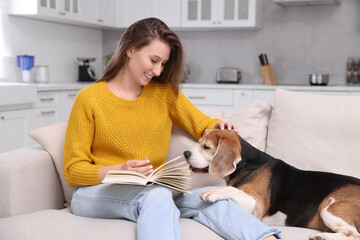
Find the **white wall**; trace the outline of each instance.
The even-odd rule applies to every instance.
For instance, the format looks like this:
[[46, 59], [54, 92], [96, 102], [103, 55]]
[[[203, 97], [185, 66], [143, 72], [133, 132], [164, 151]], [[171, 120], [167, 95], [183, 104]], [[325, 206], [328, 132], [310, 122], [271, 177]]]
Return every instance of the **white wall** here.
[[78, 64], [76, 57], [95, 57], [96, 61], [92, 64], [96, 69], [99, 75], [103, 66], [102, 41], [102, 32], [101, 30], [54, 23], [11, 16], [4, 14], [0, 19], [5, 33], [2, 45], [6, 45], [6, 53], [2, 53], [0, 57], [0, 65], [9, 70], [1, 75], [0, 70], [0, 81], [19, 81], [18, 76], [19, 69], [16, 66], [16, 55], [35, 55], [35, 65], [48, 65], [50, 72], [50, 83], [67, 82], [76, 82], [78, 78]]

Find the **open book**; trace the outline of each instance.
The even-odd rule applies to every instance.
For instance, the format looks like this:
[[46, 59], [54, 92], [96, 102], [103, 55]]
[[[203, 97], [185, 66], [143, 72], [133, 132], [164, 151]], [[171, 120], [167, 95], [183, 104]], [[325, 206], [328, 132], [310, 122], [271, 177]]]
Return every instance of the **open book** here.
[[183, 160], [179, 160], [181, 156], [175, 158], [166, 162], [157, 168], [147, 176], [137, 172], [132, 171], [120, 170], [109, 170], [106, 175], [102, 182], [102, 183], [123, 184], [147, 185], [158, 184], [181, 192], [192, 193], [188, 190], [190, 187], [191, 180], [190, 173], [187, 163]]

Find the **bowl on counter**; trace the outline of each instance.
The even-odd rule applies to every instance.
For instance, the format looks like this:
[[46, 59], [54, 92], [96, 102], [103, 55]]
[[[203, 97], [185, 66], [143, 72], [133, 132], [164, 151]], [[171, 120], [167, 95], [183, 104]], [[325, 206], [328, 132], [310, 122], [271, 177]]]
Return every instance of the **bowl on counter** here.
[[330, 74], [314, 73], [316, 74], [309, 74], [309, 81], [310, 85], [319, 85], [326, 86], [329, 82]]

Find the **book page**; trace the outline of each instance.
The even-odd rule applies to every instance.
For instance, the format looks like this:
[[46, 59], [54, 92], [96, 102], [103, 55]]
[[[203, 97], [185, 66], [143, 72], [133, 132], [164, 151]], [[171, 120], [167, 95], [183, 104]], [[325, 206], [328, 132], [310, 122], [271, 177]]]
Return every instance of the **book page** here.
[[109, 183], [128, 184], [132, 184], [145, 185], [149, 182], [146, 176], [137, 172], [132, 171], [120, 170], [109, 170], [101, 183]]

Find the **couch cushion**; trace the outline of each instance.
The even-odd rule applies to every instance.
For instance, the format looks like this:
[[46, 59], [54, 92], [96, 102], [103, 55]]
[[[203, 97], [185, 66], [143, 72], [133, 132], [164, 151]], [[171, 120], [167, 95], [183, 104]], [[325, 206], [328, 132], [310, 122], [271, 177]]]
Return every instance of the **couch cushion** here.
[[[234, 123], [238, 128], [239, 134], [245, 139], [253, 145], [263, 151], [265, 150], [267, 134], [268, 123], [272, 107], [269, 102], [258, 100], [251, 103], [246, 109], [233, 109], [229, 110], [213, 109], [202, 109], [203, 112], [213, 118], [217, 118]], [[183, 151], [190, 149], [197, 144], [197, 140], [186, 132], [174, 126], [173, 130], [168, 155], [168, 159], [171, 159], [177, 156], [182, 155]], [[192, 188], [196, 188], [206, 186], [222, 186], [226, 184], [223, 179], [217, 179], [212, 177], [207, 174], [192, 173]]]
[[[30, 240], [46, 239], [57, 240], [70, 240], [74, 239], [79, 240], [96, 240], [100, 239], [115, 240], [123, 239], [130, 240], [136, 240], [136, 223], [125, 220], [106, 219], [102, 219], [81, 217], [74, 215], [67, 210], [45, 210], [36, 212], [30, 214], [26, 214], [9, 218], [0, 218], [0, 239], [13, 240], [25, 239]], [[218, 240], [222, 239], [221, 237], [203, 225], [193, 220], [180, 218], [180, 222], [182, 234], [182, 238], [187, 240], [196, 239]]]
[[[61, 240], [73, 239], [80, 240], [104, 239], [111, 240], [125, 239], [128, 240], [136, 240], [136, 223], [125, 220], [103, 219], [80, 217], [72, 214], [68, 208], [64, 210], [45, 210], [13, 217], [9, 218], [0, 218], [0, 239], [15, 240], [21, 239], [34, 240], [42, 239]], [[181, 231], [182, 235], [182, 239], [191, 240], [197, 240], [201, 239], [212, 240], [217, 240], [224, 239], [203, 225], [191, 219], [180, 218]], [[288, 227], [283, 227], [276, 226], [282, 233], [283, 239], [290, 240], [300, 240], [309, 239], [307, 238], [318, 231], [302, 228]]]
[[284, 90], [276, 90], [274, 97], [274, 105], [269, 124], [267, 147], [266, 152], [275, 157], [279, 158], [296, 167], [306, 170], [312, 170], [329, 171], [354, 176], [360, 178], [360, 164], [358, 164], [358, 159], [360, 155], [360, 149], [358, 145], [360, 140], [360, 127], [359, 123], [360, 115], [360, 97], [354, 96], [334, 96], [318, 95], [306, 93], [292, 92]]
[[66, 202], [66, 206], [70, 204], [73, 192], [73, 187], [70, 186], [64, 176], [63, 153], [64, 148], [65, 136], [67, 125], [67, 121], [36, 129], [29, 132], [29, 135], [47, 151], [51, 156], [54, 162], [57, 171], [59, 175], [64, 193], [64, 195]]

